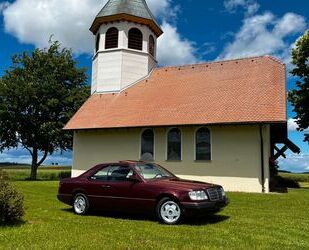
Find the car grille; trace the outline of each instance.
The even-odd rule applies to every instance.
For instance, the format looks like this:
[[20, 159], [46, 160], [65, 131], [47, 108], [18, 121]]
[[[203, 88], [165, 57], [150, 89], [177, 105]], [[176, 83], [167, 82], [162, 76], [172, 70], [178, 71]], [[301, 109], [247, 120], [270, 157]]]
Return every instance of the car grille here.
[[207, 189], [207, 193], [209, 197], [210, 200], [213, 201], [218, 201], [223, 199], [223, 196], [221, 188], [210, 188], [212, 189]]

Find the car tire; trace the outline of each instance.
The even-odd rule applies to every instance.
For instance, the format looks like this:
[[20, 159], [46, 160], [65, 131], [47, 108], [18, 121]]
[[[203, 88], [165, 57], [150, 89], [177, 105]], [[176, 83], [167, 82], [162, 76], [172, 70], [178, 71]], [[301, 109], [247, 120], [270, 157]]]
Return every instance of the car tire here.
[[160, 200], [157, 205], [156, 210], [156, 215], [159, 221], [164, 224], [170, 225], [174, 225], [179, 224], [183, 216], [183, 212], [179, 203], [171, 198], [165, 197]]
[[89, 201], [86, 195], [82, 194], [83, 193], [79, 193], [75, 195], [73, 201], [73, 207], [75, 214], [80, 215], [84, 215], [88, 212], [89, 208]]

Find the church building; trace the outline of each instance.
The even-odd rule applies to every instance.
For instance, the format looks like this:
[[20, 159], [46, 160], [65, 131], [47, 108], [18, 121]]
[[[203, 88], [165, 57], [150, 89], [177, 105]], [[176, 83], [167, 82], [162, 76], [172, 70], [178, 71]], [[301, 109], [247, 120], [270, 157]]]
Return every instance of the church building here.
[[[143, 160], [157, 163], [182, 178], [221, 184], [227, 191], [262, 192], [270, 192], [270, 168], [277, 158], [284, 155], [285, 150], [290, 149], [295, 152], [300, 151], [288, 138], [287, 128], [286, 71], [285, 65], [272, 56], [265, 56], [174, 67], [157, 67], [157, 41], [163, 32], [144, 0], [109, 0], [96, 17], [90, 29], [95, 38], [95, 52], [93, 58], [91, 92], [91, 96], [69, 122], [64, 129], [74, 131], [74, 143], [73, 176], [77, 176], [97, 164], [127, 160]], [[283, 145], [281, 150], [278, 145]]]

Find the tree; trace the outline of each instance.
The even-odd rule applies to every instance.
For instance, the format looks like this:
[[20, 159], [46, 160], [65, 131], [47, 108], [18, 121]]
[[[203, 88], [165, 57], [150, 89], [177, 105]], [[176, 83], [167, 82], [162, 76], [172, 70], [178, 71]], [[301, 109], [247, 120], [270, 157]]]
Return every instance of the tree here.
[[49, 48], [43, 49], [36, 49], [31, 53], [26, 52], [12, 57], [12, 66], [8, 69], [0, 80], [0, 151], [12, 148], [22, 147], [28, 150], [32, 157], [31, 171], [30, 180], [36, 180], [38, 167], [44, 162], [47, 156], [57, 150], [64, 151], [72, 148], [72, 133], [63, 130], [64, 126], [87, 98], [90, 92], [87, 82], [86, 69], [77, 67], [72, 55], [71, 51], [65, 48], [61, 49], [61, 45], [56, 41], [54, 42], [50, 41]]
[[[297, 88], [289, 92], [289, 100], [292, 104], [296, 113], [296, 117], [295, 118], [297, 123], [299, 127], [299, 131], [303, 131], [309, 127], [309, 31], [308, 29], [301, 38], [297, 40], [296, 45], [292, 52], [292, 62], [296, 67], [291, 71], [292, 75], [297, 77], [300, 79], [296, 83]], [[309, 142], [309, 134], [305, 134], [305, 141]]]

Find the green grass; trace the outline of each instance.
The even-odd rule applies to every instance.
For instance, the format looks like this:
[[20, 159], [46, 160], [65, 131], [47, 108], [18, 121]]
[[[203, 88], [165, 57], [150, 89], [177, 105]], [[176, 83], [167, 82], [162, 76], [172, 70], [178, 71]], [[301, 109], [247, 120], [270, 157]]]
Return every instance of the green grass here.
[[[45, 181], [50, 180], [59, 180], [59, 175], [64, 174], [65, 172], [66, 176], [70, 174], [71, 170], [69, 167], [41, 167], [38, 169], [37, 178], [39, 180]], [[5, 171], [8, 175], [10, 180], [13, 181], [23, 181], [30, 177], [30, 168], [28, 167], [23, 167], [20, 166], [16, 167], [0, 167], [0, 169]]]
[[23, 224], [7, 227], [0, 227], [0, 249], [223, 249], [262, 249], [309, 249], [309, 189], [290, 190], [289, 194], [271, 194], [267, 195], [257, 194], [230, 193], [231, 204], [218, 215], [203, 219], [188, 220], [185, 224], [174, 226], [168, 226], [162, 225], [153, 220], [134, 216], [124, 217], [117, 216], [109, 217], [103, 214], [81, 217], [73, 214], [69, 207], [57, 201], [56, 197], [58, 182], [30, 182], [25, 181], [12, 183], [25, 194], [26, 213]]

